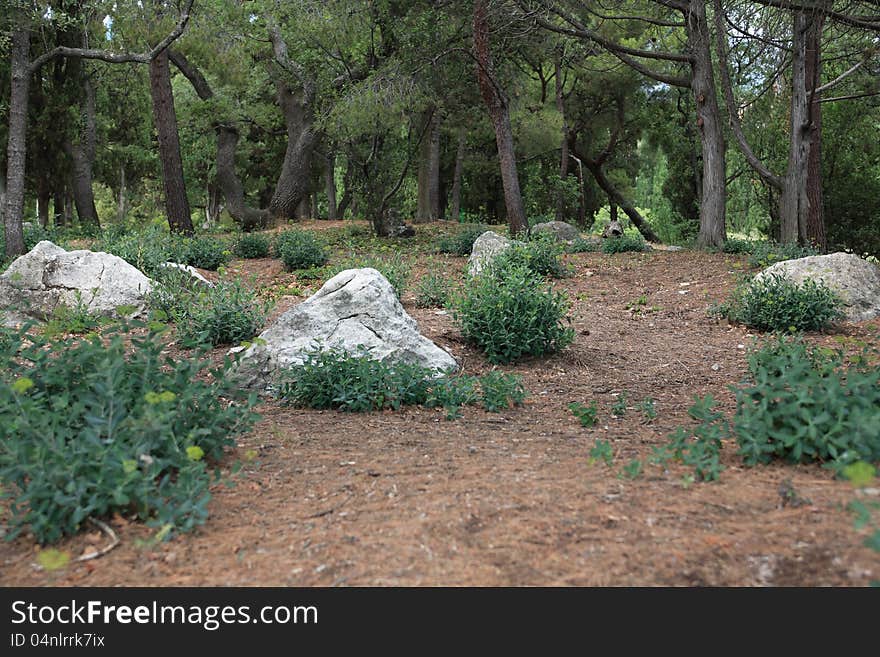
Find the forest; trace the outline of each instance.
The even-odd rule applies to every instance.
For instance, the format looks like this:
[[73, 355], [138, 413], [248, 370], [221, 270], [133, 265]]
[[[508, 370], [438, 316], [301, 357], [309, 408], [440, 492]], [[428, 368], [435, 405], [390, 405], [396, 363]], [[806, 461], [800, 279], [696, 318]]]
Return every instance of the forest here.
[[3, 585], [314, 586], [864, 586], [880, 578], [880, 1], [857, 0], [0, 0], [0, 247], [0, 581]]

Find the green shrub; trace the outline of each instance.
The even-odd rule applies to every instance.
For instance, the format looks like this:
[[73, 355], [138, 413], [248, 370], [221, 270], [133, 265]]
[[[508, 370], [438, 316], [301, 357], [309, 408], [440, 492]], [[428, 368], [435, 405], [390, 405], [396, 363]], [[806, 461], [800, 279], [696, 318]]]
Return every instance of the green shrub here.
[[763, 331], [814, 331], [826, 328], [842, 316], [840, 309], [842, 301], [834, 292], [821, 283], [808, 279], [798, 284], [780, 274], [770, 274], [754, 280], [734, 291], [730, 300], [716, 311], [732, 320]]
[[646, 250], [646, 244], [643, 237], [639, 234], [626, 234], [616, 237], [611, 237], [603, 239], [601, 247], [603, 253], [610, 254], [635, 251], [640, 252]]
[[160, 284], [151, 293], [150, 306], [159, 312], [158, 319], [169, 319], [174, 322], [185, 346], [235, 344], [248, 340], [258, 333], [264, 323], [271, 303], [259, 299], [255, 292], [238, 281], [220, 281], [213, 287], [206, 287], [184, 272], [171, 270], [163, 273]]
[[23, 228], [23, 238], [26, 251], [30, 251], [39, 242], [45, 240], [51, 241], [58, 246], [65, 248], [65, 242], [59, 230], [49, 227], [43, 227], [38, 223], [31, 223], [31, 225]]
[[466, 339], [481, 348], [491, 363], [509, 363], [526, 356], [538, 356], [559, 351], [574, 340], [574, 330], [565, 326], [569, 302], [565, 294], [551, 289], [531, 271], [523, 266], [492, 267], [488, 272], [469, 279], [462, 292], [453, 298], [454, 319]]
[[749, 251], [749, 266], [754, 267], [765, 268], [777, 262], [793, 259], [797, 259], [808, 256], [818, 255], [819, 251], [810, 247], [804, 247], [794, 243], [781, 244], [769, 241], [755, 241], [751, 243]]
[[598, 252], [602, 250], [602, 243], [595, 240], [588, 239], [581, 237], [577, 237], [568, 247], [568, 253], [575, 253]]
[[451, 235], [447, 235], [442, 237], [438, 240], [436, 248], [437, 252], [459, 256], [468, 256], [472, 253], [473, 244], [479, 236], [489, 230], [489, 227], [484, 225], [478, 225], [474, 226], [469, 226]]
[[302, 364], [288, 368], [279, 387], [279, 398], [295, 406], [355, 412], [364, 412], [399, 408], [405, 405], [423, 405], [430, 408], [445, 408], [448, 420], [457, 417], [462, 406], [481, 402], [487, 411], [494, 412], [521, 404], [526, 396], [520, 377], [495, 372], [479, 377], [447, 374], [417, 365], [396, 361], [374, 359], [365, 348], [352, 354], [338, 347], [322, 351], [316, 350], [307, 353]]
[[241, 400], [233, 384], [227, 382], [225, 367], [212, 369], [210, 378], [201, 377], [211, 367], [210, 361], [163, 356], [164, 343], [154, 334], [130, 337], [117, 333], [104, 340], [97, 338], [48, 344], [32, 335], [25, 340], [21, 333], [0, 357], [0, 477], [10, 503], [10, 540], [28, 527], [41, 544], [77, 532], [88, 518], [102, 518], [114, 513], [135, 514], [153, 526], [186, 531], [205, 521], [213, 478], [204, 458], [218, 460], [224, 448], [235, 444], [235, 436], [250, 429], [257, 417], [252, 409], [257, 399]]
[[523, 266], [541, 276], [549, 276], [553, 278], [563, 278], [569, 275], [569, 271], [559, 259], [564, 250], [563, 245], [554, 241], [552, 237], [538, 236], [526, 243], [516, 242], [496, 256], [492, 262], [492, 266], [504, 268], [510, 266]]
[[71, 307], [61, 304], [55, 308], [52, 316], [42, 328], [42, 333], [48, 337], [55, 337], [65, 334], [83, 334], [93, 331], [102, 325], [103, 318], [89, 312], [88, 303], [82, 299], [81, 293], [78, 289], [75, 293], [76, 303]]
[[123, 224], [113, 224], [106, 229], [94, 246], [93, 250], [106, 252], [120, 257], [150, 277], [156, 277], [162, 269], [161, 265], [166, 262], [175, 260], [177, 248], [171, 235], [165, 230], [155, 227], [150, 227], [144, 230], [133, 229]]
[[301, 270], [320, 267], [328, 261], [328, 255], [323, 244], [316, 236], [309, 232], [298, 230], [288, 230], [279, 234], [276, 239], [275, 246], [276, 253], [281, 259], [287, 271]]
[[730, 254], [751, 254], [755, 247], [755, 242], [751, 240], [734, 238], [724, 240], [722, 247], [722, 252]]
[[263, 258], [268, 256], [270, 252], [270, 243], [267, 237], [258, 233], [245, 233], [235, 242], [234, 253], [241, 258], [250, 259]]
[[800, 339], [781, 337], [748, 356], [749, 374], [747, 380], [736, 389], [737, 408], [734, 423], [741, 454], [747, 464], [766, 463], [777, 458], [795, 462], [828, 461], [839, 467], [861, 460], [876, 463], [880, 458], [880, 367], [867, 365], [867, 358], [860, 358], [856, 364], [846, 364], [841, 353], [809, 346]]
[[688, 412], [691, 417], [700, 422], [692, 431], [679, 426], [674, 433], [669, 435], [667, 445], [656, 449], [652, 458], [654, 462], [662, 464], [671, 459], [694, 468], [694, 475], [698, 481], [716, 481], [724, 469], [720, 462], [720, 456], [723, 440], [730, 436], [730, 427], [723, 414], [714, 409], [716, 403], [711, 394], [702, 398], [697, 397]]
[[587, 405], [577, 402], [569, 404], [568, 408], [574, 416], [578, 418], [582, 426], [586, 427], [590, 427], [594, 426], [597, 420], [598, 412], [598, 407], [595, 401], [594, 401]]
[[450, 289], [448, 281], [445, 277], [433, 274], [430, 274], [420, 280], [416, 290], [416, 306], [420, 308], [441, 308], [445, 306], [450, 296]]
[[349, 257], [332, 268], [331, 274], [334, 275], [339, 272], [348, 269], [371, 268], [376, 269], [387, 279], [394, 289], [398, 299], [406, 289], [411, 273], [412, 265], [408, 258], [397, 252], [389, 255], [377, 255], [371, 254], [364, 257]]
[[174, 261], [180, 263], [207, 270], [215, 271], [228, 262], [232, 255], [225, 241], [210, 237], [196, 237], [194, 238], [178, 238], [179, 242], [177, 247], [178, 255]]

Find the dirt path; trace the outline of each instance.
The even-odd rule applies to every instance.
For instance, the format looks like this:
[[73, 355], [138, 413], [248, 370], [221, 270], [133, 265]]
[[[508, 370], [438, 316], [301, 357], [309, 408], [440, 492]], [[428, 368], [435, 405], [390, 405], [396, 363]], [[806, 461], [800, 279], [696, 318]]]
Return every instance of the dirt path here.
[[[617, 475], [631, 459], [645, 460], [676, 426], [690, 423], [686, 412], [694, 396], [712, 393], [729, 412], [734, 406], [728, 386], [741, 378], [752, 337], [743, 329], [708, 319], [705, 308], [732, 287], [745, 259], [717, 254], [658, 252], [647, 254], [585, 254], [569, 256], [576, 275], [558, 283], [574, 300], [575, 344], [555, 357], [503, 369], [521, 374], [530, 396], [525, 406], [495, 415], [470, 407], [459, 420], [447, 422], [439, 411], [412, 408], [393, 413], [354, 415], [262, 405], [263, 419], [228, 460], [246, 460], [232, 487], [217, 484], [208, 523], [194, 533], [154, 546], [146, 527], [115, 518], [122, 544], [104, 558], [45, 574], [33, 568], [34, 544], [24, 538], [0, 545], [0, 582], [5, 585], [320, 585], [751, 585], [858, 586], [880, 577], [880, 556], [864, 547], [845, 507], [855, 494], [820, 466], [742, 468], [731, 442], [723, 450], [726, 469], [718, 483], [684, 485], [685, 468], [648, 465], [634, 481]], [[461, 343], [449, 315], [415, 308], [411, 292], [403, 302], [427, 336], [452, 350], [470, 374], [491, 369], [476, 351]], [[567, 408], [572, 401], [599, 402], [600, 425], [585, 430]], [[614, 465], [589, 464], [588, 453], [597, 438], [612, 441]], [[264, 282], [284, 276], [271, 260], [244, 264]], [[876, 343], [880, 321], [846, 328], [846, 334]], [[82, 534], [57, 546], [76, 555], [101, 536]], [[787, 479], [807, 504], [783, 507], [779, 488]], [[623, 391], [630, 405], [624, 418], [612, 418], [609, 408]], [[649, 422], [636, 406], [646, 397], [653, 397], [659, 417]], [[463, 269], [464, 258], [446, 258], [444, 265], [453, 277]], [[641, 313], [626, 308], [644, 294]]]

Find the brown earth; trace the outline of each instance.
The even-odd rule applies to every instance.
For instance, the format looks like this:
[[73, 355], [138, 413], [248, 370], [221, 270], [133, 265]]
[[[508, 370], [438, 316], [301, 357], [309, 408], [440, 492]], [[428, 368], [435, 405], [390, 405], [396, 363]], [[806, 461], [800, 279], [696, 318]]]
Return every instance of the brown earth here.
[[[727, 413], [735, 410], [730, 385], [741, 379], [754, 336], [743, 328], [712, 319], [705, 312], [712, 301], [722, 299], [746, 268], [744, 256], [660, 251], [646, 254], [583, 254], [567, 256], [575, 275], [556, 283], [573, 301], [574, 344], [556, 356], [501, 368], [521, 375], [530, 394], [525, 406], [494, 414], [470, 406], [459, 420], [446, 421], [441, 411], [410, 407], [398, 412], [355, 414], [287, 408], [271, 401], [261, 404], [262, 420], [223, 464], [245, 462], [241, 472], [215, 487], [209, 522], [194, 532], [156, 545], [150, 529], [117, 515], [111, 522], [122, 543], [104, 557], [46, 573], [34, 565], [37, 546], [25, 536], [0, 545], [0, 583], [6, 586], [84, 585], [165, 586], [427, 586], [575, 585], [580, 586], [862, 586], [880, 577], [880, 556], [862, 545], [867, 530], [857, 531], [846, 507], [858, 494], [821, 465], [743, 467], [732, 440], [723, 449], [725, 470], [717, 483], [687, 483], [687, 468], [647, 464], [650, 454], [678, 425], [694, 425], [686, 412], [695, 395], [713, 394]], [[415, 307], [413, 292], [402, 299], [424, 334], [452, 351], [468, 374], [493, 369], [476, 350], [462, 342], [449, 314]], [[299, 296], [281, 296], [275, 314], [317, 288], [319, 282], [299, 282], [275, 260], [235, 261], [229, 274], [253, 276], [256, 285], [273, 297], [300, 283]], [[877, 344], [880, 324], [877, 320], [808, 336], [819, 343]], [[428, 270], [459, 280], [466, 259], [420, 253], [413, 273], [415, 281]], [[568, 410], [569, 403], [593, 401], [599, 404], [599, 425], [587, 430]], [[76, 556], [106, 541], [98, 531], [64, 540], [57, 548]], [[588, 453], [598, 438], [612, 442], [614, 465], [591, 464]], [[635, 458], [644, 462], [643, 474], [631, 480], [620, 473]], [[648, 421], [637, 405], [648, 396], [654, 399], [658, 417]], [[625, 391], [629, 405], [624, 417], [613, 417], [610, 406]], [[781, 490], [793, 490], [802, 505], [786, 504]], [[646, 304], [627, 308], [644, 294]]]

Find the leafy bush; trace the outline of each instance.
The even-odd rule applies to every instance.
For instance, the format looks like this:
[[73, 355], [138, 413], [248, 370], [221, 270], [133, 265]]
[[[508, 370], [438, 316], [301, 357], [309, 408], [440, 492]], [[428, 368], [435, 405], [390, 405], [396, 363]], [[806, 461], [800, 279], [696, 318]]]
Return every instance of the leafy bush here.
[[445, 306], [450, 296], [450, 291], [449, 284], [446, 278], [434, 274], [431, 274], [421, 279], [416, 290], [416, 306], [420, 308], [441, 308]]
[[577, 237], [568, 247], [569, 253], [575, 253], [598, 252], [602, 250], [602, 244], [594, 239], [588, 239], [581, 237]]
[[65, 334], [83, 334], [97, 329], [102, 324], [102, 317], [90, 313], [87, 302], [82, 299], [81, 293], [78, 289], [75, 293], [76, 304], [71, 307], [61, 304], [56, 307], [51, 317], [42, 328], [43, 334], [48, 337], [59, 336]]
[[830, 461], [836, 466], [844, 466], [859, 460], [880, 462], [880, 367], [866, 365], [867, 358], [860, 358], [857, 364], [845, 364], [842, 353], [809, 346], [800, 339], [782, 337], [749, 355], [749, 377], [736, 391], [737, 408], [734, 423], [741, 454], [747, 464], [765, 463], [777, 458], [793, 462]]
[[808, 279], [798, 284], [780, 274], [768, 274], [735, 290], [730, 300], [716, 311], [734, 321], [765, 331], [812, 331], [826, 328], [842, 316], [840, 309], [842, 301], [834, 292], [821, 283]]
[[396, 361], [374, 359], [365, 348], [353, 354], [337, 347], [326, 350], [317, 349], [306, 354], [304, 362], [287, 370], [280, 386], [279, 397], [292, 405], [322, 409], [333, 409], [352, 412], [363, 412], [399, 408], [405, 405], [420, 405], [446, 408], [448, 420], [457, 417], [461, 406], [481, 402], [487, 411], [493, 412], [521, 404], [525, 396], [520, 377], [494, 372], [479, 378], [468, 376], [454, 376], [417, 365]]
[[579, 402], [571, 403], [568, 407], [574, 416], [578, 418], [583, 427], [590, 427], [594, 426], [597, 420], [598, 412], [598, 407], [595, 400], [588, 405], [583, 404]]
[[225, 375], [225, 367], [213, 369], [208, 380], [201, 375], [210, 369], [209, 361], [163, 356], [164, 346], [155, 333], [129, 339], [118, 333], [103, 341], [97, 336], [84, 340], [48, 343], [21, 333], [0, 356], [0, 479], [11, 502], [11, 539], [28, 527], [42, 544], [77, 532], [88, 518], [103, 518], [115, 512], [135, 513], [149, 524], [186, 531], [205, 521], [212, 477], [204, 458], [219, 459], [224, 447], [234, 445], [236, 435], [248, 430], [255, 421], [255, 397], [243, 401]]
[[722, 247], [722, 253], [735, 254], [750, 254], [754, 249], [755, 242], [751, 240], [734, 238], [724, 240]]
[[694, 403], [689, 409], [689, 415], [701, 423], [691, 431], [679, 426], [676, 431], [668, 437], [668, 445], [656, 449], [652, 460], [661, 464], [671, 459], [693, 467], [696, 479], [700, 481], [716, 481], [724, 469], [720, 462], [720, 453], [722, 446], [722, 441], [730, 436], [730, 427], [723, 414], [714, 410], [715, 402], [711, 394], [701, 398], [696, 398]]
[[502, 267], [522, 265], [539, 275], [555, 278], [563, 278], [569, 275], [569, 271], [559, 259], [564, 250], [564, 246], [554, 241], [552, 237], [539, 236], [526, 243], [515, 242], [495, 257], [492, 262], [492, 266]]
[[814, 255], [818, 255], [819, 251], [810, 247], [804, 247], [794, 243], [781, 244], [769, 241], [755, 241], [751, 243], [749, 251], [749, 266], [755, 267], [765, 268], [777, 262]]
[[238, 281], [220, 281], [213, 287], [204, 286], [183, 271], [172, 270], [162, 273], [160, 285], [151, 293], [150, 304], [154, 309], [160, 311], [159, 319], [167, 318], [174, 322], [185, 346], [235, 344], [251, 339], [263, 326], [270, 305], [269, 301], [260, 301], [255, 292]]
[[298, 230], [288, 230], [279, 234], [276, 239], [275, 246], [276, 253], [281, 259], [286, 269], [290, 271], [308, 269], [324, 265], [328, 259], [328, 255], [323, 244], [316, 236], [309, 232]]
[[472, 253], [473, 244], [480, 235], [489, 230], [488, 226], [482, 225], [476, 225], [467, 227], [454, 234], [441, 237], [438, 241], [436, 248], [437, 252], [459, 256], [468, 256]]
[[574, 340], [574, 330], [565, 326], [569, 302], [564, 293], [555, 291], [545, 285], [541, 279], [524, 266], [509, 265], [502, 267], [492, 267], [489, 271], [470, 279], [461, 293], [453, 298], [454, 319], [460, 328], [464, 337], [481, 348], [491, 363], [509, 363], [526, 356], [536, 356], [559, 351]]
[[26, 251], [30, 251], [38, 243], [44, 240], [48, 240], [63, 248], [65, 247], [64, 240], [61, 234], [57, 229], [49, 227], [44, 227], [37, 223], [31, 223], [29, 226], [23, 227], [23, 238]]
[[107, 228], [94, 246], [93, 250], [106, 252], [120, 257], [136, 268], [151, 277], [157, 276], [161, 270], [161, 265], [168, 261], [176, 261], [175, 246], [172, 236], [166, 231], [156, 227], [140, 230], [131, 229], [123, 224], [113, 224]]
[[262, 234], [254, 233], [245, 233], [235, 243], [234, 251], [236, 255], [242, 258], [250, 259], [263, 258], [268, 256], [270, 252], [270, 243], [268, 238]]
[[633, 251], [640, 252], [646, 250], [646, 244], [643, 238], [640, 234], [625, 234], [620, 236], [603, 239], [601, 247], [603, 253], [609, 254]]
[[193, 238], [178, 238], [179, 242], [177, 246], [178, 257], [173, 261], [203, 269], [214, 271], [218, 269], [229, 261], [232, 255], [225, 241], [209, 237], [197, 237]]

